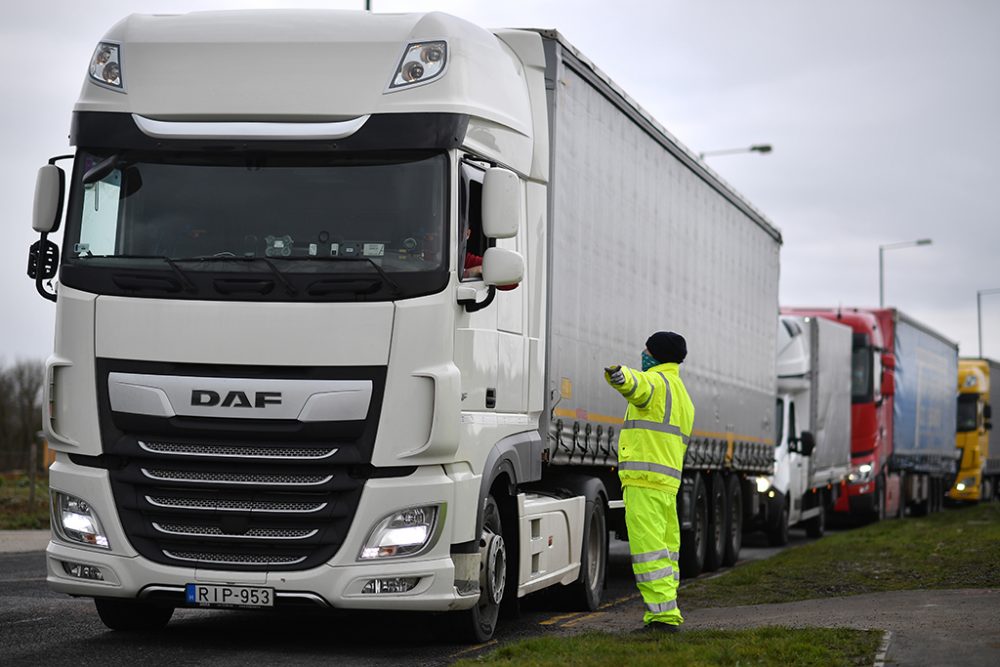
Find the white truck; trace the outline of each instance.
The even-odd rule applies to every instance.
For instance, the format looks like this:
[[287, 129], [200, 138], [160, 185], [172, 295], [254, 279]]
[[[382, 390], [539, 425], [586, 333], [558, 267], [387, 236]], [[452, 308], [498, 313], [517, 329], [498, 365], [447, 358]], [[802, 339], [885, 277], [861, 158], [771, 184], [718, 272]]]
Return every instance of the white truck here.
[[849, 475], [851, 456], [851, 397], [852, 331], [850, 327], [825, 319], [807, 316], [780, 315], [777, 342], [778, 431], [774, 475], [759, 477], [758, 488], [769, 498], [764, 524], [770, 542], [775, 545], [787, 544], [789, 526], [802, 524], [810, 537], [821, 537], [825, 529], [826, 516], [836, 501], [841, 484]]
[[737, 559], [743, 520], [764, 506], [753, 479], [772, 470], [779, 231], [554, 31], [485, 30], [448, 15], [312, 11], [250, 11], [128, 17], [108, 31], [94, 52], [72, 122], [73, 162], [61, 249], [47, 236], [60, 228], [65, 176], [54, 158], [38, 172], [30, 269], [39, 293], [57, 303], [55, 349], [46, 366], [44, 427], [58, 458], [50, 470], [53, 536], [47, 551], [48, 581], [56, 591], [94, 598], [102, 620], [113, 629], [165, 626], [175, 607], [323, 607], [454, 612], [450, 628], [480, 642], [493, 634], [500, 610], [542, 587], [565, 585], [585, 610], [598, 607], [603, 586], [609, 528], [624, 532], [614, 455], [624, 406], [602, 379], [603, 365], [638, 361], [646, 335], [667, 328], [685, 333], [691, 354], [681, 370], [698, 409], [682, 490], [686, 575]]

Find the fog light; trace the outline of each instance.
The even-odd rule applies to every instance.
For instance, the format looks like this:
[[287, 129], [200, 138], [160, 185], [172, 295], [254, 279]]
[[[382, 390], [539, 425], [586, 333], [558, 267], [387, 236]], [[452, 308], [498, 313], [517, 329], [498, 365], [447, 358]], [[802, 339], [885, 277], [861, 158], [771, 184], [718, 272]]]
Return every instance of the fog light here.
[[774, 498], [775, 496], [775, 492], [772, 490], [767, 493], [769, 498]]
[[100, 568], [93, 566], [74, 562], [62, 561], [62, 566], [66, 574], [77, 578], [86, 579], [97, 581], [105, 581]]
[[397, 577], [395, 578], [383, 578], [370, 580], [364, 587], [362, 591], [363, 594], [394, 594], [405, 593], [413, 589], [419, 580], [417, 577]]

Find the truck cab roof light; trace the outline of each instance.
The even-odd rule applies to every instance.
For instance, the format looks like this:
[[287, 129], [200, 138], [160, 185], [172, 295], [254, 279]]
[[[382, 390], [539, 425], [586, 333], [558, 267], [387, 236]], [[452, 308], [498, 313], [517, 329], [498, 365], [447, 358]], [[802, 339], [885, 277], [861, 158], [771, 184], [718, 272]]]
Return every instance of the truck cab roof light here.
[[443, 74], [447, 61], [447, 43], [443, 41], [408, 43], [387, 91], [388, 93], [401, 88], [424, 84], [436, 79]]
[[124, 82], [122, 70], [121, 45], [109, 42], [99, 42], [93, 54], [89, 68], [89, 74], [92, 81], [100, 85], [124, 93]]

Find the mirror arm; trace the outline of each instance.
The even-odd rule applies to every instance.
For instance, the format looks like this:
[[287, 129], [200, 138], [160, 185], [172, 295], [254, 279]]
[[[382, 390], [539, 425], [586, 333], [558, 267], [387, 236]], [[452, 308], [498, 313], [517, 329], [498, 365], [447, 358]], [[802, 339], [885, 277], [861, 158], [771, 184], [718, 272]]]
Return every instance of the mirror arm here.
[[44, 298], [56, 303], [57, 298], [56, 294], [45, 289], [43, 283], [44, 279], [41, 267], [42, 251], [47, 243], [47, 233], [43, 232], [40, 234], [39, 253], [38, 260], [39, 264], [36, 268], [35, 284], [37, 292]]
[[496, 293], [496, 288], [493, 284], [488, 287], [488, 292], [486, 298], [482, 301], [476, 301], [473, 299], [464, 299], [457, 302], [465, 307], [466, 312], [475, 312], [483, 309], [489, 306], [494, 300]]

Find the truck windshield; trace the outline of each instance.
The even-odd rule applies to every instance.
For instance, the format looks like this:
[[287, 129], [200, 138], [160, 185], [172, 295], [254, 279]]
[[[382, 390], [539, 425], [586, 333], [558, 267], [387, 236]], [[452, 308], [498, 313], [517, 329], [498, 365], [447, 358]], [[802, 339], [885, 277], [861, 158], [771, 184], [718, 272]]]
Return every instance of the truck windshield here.
[[[318, 291], [308, 289], [318, 274], [352, 275], [342, 282], [343, 292], [358, 291], [378, 297], [372, 281], [386, 284], [385, 298], [440, 290], [447, 273], [448, 165], [446, 154], [422, 155], [380, 159], [300, 155], [90, 154], [83, 152], [77, 158], [75, 186], [68, 216], [63, 283], [83, 282], [95, 292], [113, 291], [114, 281], [95, 279], [93, 271], [154, 271], [164, 273], [164, 285], [181, 279], [203, 298], [224, 298], [202, 274], [262, 274], [289, 288], [272, 290], [275, 295], [297, 294], [296, 300], [321, 291], [325, 300], [338, 291], [328, 284]], [[83, 175], [111, 156], [114, 169], [95, 170], [86, 183]]]
[[871, 402], [873, 398], [872, 369], [873, 363], [873, 354], [867, 338], [864, 334], [855, 334], [852, 355], [852, 403], [859, 403]]
[[978, 427], [978, 406], [979, 394], [963, 394], [958, 397], [957, 414], [957, 432], [964, 432], [975, 431]]

